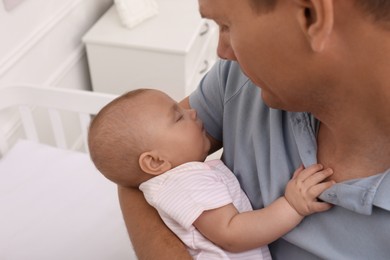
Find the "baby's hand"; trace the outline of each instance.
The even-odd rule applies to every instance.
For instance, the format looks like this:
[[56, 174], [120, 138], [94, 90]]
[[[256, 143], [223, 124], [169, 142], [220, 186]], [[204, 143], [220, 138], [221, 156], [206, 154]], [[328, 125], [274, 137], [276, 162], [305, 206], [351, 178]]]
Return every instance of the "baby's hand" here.
[[322, 192], [332, 186], [336, 182], [332, 181], [321, 182], [334, 173], [333, 170], [329, 168], [327, 169], [323, 169], [323, 166], [319, 164], [315, 164], [305, 169], [302, 166], [295, 171], [293, 176], [286, 186], [285, 197], [291, 206], [302, 216], [306, 216], [316, 212], [321, 212], [329, 209], [333, 206], [328, 203], [318, 201], [317, 198]]

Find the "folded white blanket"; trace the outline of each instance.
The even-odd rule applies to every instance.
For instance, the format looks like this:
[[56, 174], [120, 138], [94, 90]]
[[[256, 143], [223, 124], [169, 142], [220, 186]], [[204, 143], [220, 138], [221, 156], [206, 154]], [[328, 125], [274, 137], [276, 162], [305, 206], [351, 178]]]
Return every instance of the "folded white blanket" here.
[[0, 162], [0, 259], [26, 260], [25, 259], [55, 260], [116, 259], [135, 259], [121, 214], [117, 196], [116, 186], [103, 177], [94, 167], [87, 154], [69, 151], [27, 141], [19, 141], [6, 155]]
[[158, 14], [158, 7], [157, 3], [153, 0], [114, 0], [118, 14], [123, 25], [129, 28], [133, 28], [134, 27], [145, 20], [150, 18], [157, 14]]

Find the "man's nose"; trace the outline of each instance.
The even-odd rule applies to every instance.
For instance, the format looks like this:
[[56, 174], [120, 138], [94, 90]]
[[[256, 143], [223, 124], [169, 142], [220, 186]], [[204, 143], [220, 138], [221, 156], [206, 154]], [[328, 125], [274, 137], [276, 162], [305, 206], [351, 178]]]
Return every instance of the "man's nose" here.
[[225, 35], [220, 33], [219, 38], [217, 49], [217, 53], [219, 57], [223, 59], [236, 61], [237, 60], [234, 52], [230, 44], [230, 39]]

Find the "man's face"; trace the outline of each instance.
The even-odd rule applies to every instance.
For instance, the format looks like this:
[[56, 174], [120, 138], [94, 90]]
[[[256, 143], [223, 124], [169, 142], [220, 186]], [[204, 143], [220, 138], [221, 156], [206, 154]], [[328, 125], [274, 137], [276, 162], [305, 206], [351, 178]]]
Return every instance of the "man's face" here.
[[305, 46], [305, 40], [301, 35], [294, 11], [298, 12], [291, 0], [280, 0], [273, 11], [267, 12], [256, 12], [247, 0], [199, 0], [199, 6], [201, 15], [206, 18], [212, 19], [220, 26], [220, 33], [218, 49], [218, 55], [222, 58], [237, 61], [246, 75], [257, 85], [261, 88], [264, 101], [270, 106], [285, 109], [296, 109], [290, 105], [299, 102], [297, 93], [300, 89], [303, 71], [297, 61], [299, 56]]

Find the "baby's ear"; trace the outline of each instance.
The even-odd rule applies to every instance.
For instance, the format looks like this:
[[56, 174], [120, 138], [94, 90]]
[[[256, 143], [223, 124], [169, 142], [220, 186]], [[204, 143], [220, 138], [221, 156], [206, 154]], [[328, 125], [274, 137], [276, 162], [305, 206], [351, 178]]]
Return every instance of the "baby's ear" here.
[[140, 155], [139, 160], [139, 164], [141, 169], [146, 173], [157, 176], [171, 169], [171, 163], [165, 159], [160, 156], [157, 151], [148, 151], [150, 152], [145, 152]]

